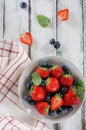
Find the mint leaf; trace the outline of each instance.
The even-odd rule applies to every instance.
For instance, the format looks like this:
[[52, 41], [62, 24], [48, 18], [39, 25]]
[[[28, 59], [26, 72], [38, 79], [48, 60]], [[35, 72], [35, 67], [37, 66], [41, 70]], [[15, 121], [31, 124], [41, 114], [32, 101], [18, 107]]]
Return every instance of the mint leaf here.
[[83, 98], [84, 89], [83, 85], [84, 85], [82, 80], [78, 80], [77, 84], [74, 90], [76, 93], [77, 97], [82, 98]]
[[78, 80], [77, 86], [79, 86], [83, 87], [83, 83], [82, 80]]
[[32, 75], [32, 80], [33, 84], [37, 86], [41, 84], [41, 78], [37, 72], [34, 72]]
[[50, 19], [47, 17], [43, 15], [37, 15], [37, 20], [39, 24], [43, 27], [47, 27], [50, 23]]

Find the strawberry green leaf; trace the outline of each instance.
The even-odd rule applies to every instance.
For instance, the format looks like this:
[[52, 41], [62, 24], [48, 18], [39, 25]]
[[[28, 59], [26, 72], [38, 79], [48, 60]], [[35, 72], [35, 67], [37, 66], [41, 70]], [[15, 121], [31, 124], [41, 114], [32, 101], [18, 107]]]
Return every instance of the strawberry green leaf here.
[[51, 68], [54, 69], [55, 69], [59, 67], [58, 65], [55, 65]]
[[69, 74], [64, 74], [63, 77], [68, 78], [73, 76]]
[[45, 82], [47, 84], [51, 83], [50, 82], [50, 78], [47, 78]]
[[34, 89], [33, 86], [30, 88], [29, 94], [30, 92], [30, 96], [31, 95]]
[[45, 109], [46, 113], [46, 115], [49, 111], [50, 106], [49, 106]]
[[32, 75], [32, 80], [33, 84], [37, 86], [41, 84], [41, 78], [37, 72], [34, 72]]
[[59, 98], [62, 98], [63, 95], [61, 94], [56, 94], [55, 96]]
[[43, 27], [47, 27], [50, 23], [50, 19], [47, 17], [43, 15], [37, 15], [37, 20], [39, 24]]

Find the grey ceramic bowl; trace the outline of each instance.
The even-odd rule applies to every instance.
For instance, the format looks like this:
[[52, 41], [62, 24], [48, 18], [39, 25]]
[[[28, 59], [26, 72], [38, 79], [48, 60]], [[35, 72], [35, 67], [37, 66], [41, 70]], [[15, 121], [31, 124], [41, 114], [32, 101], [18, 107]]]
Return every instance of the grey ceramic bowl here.
[[[70, 112], [66, 113], [68, 112], [62, 114], [62, 116], [59, 116], [57, 115], [53, 117], [48, 116], [44, 116], [37, 112], [37, 111], [34, 106], [29, 105], [26, 101], [23, 100], [23, 96], [24, 96], [26, 90], [25, 89], [25, 82], [26, 80], [34, 69], [35, 68], [37, 67], [40, 61], [40, 60], [44, 60], [49, 61], [52, 63], [56, 64], [61, 65], [65, 64], [66, 65], [70, 68], [74, 76], [82, 80], [84, 84], [84, 81], [81, 73], [77, 67], [71, 62], [70, 61], [63, 58], [59, 56], [45, 56], [47, 57], [43, 57], [35, 61], [32, 61], [27, 67], [22, 74], [19, 81], [18, 92], [20, 101], [24, 108], [26, 109], [27, 113], [28, 113], [35, 118], [43, 122], [50, 123], [58, 123], [63, 121], [69, 118], [75, 114], [79, 109], [81, 107], [84, 100], [85, 94], [85, 90], [83, 96], [83, 97], [79, 104], [75, 106], [73, 111], [69, 113]], [[84, 90], [85, 88], [85, 83], [84, 85]]]

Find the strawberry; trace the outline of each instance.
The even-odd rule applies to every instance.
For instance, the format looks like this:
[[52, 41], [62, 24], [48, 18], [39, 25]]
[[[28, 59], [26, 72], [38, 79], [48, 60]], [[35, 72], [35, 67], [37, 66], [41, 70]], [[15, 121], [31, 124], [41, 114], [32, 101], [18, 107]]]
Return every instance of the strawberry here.
[[37, 110], [40, 114], [45, 115], [48, 113], [49, 108], [49, 104], [46, 102], [44, 101], [43, 101], [36, 103], [36, 105], [35, 106]]
[[36, 69], [36, 72], [41, 76], [39, 77], [46, 78], [49, 76], [49, 70], [47, 68], [39, 67]]
[[73, 89], [69, 89], [67, 93], [65, 94], [63, 99], [64, 103], [65, 106], [74, 105], [78, 104], [80, 102], [80, 98], [78, 97], [77, 97], [76, 93]]
[[49, 77], [46, 81], [46, 88], [48, 92], [55, 92], [59, 90], [60, 89], [60, 85], [58, 80], [56, 78], [52, 77], [50, 79]]
[[34, 101], [40, 101], [45, 99], [46, 93], [45, 89], [40, 86], [32, 86], [30, 90], [30, 95]]
[[54, 66], [50, 69], [50, 71], [51, 75], [57, 78], [60, 78], [62, 75], [63, 71], [61, 67], [56, 65]]
[[61, 78], [60, 81], [61, 85], [65, 87], [69, 87], [72, 86], [73, 82], [73, 78], [72, 75], [68, 74], [64, 74]]
[[24, 32], [20, 37], [20, 41], [25, 44], [30, 45], [32, 45], [32, 35], [28, 32]]
[[57, 16], [63, 21], [68, 20], [69, 14], [69, 9], [62, 9], [64, 10], [60, 10], [57, 12]]
[[61, 95], [57, 94], [51, 98], [51, 105], [50, 109], [53, 110], [55, 110], [59, 108], [63, 105], [63, 101]]

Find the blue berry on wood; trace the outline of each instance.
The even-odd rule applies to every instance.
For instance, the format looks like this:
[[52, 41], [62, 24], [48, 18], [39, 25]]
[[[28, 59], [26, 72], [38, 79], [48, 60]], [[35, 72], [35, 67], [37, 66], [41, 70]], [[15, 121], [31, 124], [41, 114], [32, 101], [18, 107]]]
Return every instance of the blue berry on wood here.
[[50, 44], [54, 45], [55, 43], [55, 39], [51, 39], [50, 42]]
[[54, 45], [54, 46], [56, 49], [60, 48], [61, 45], [57, 40]]
[[27, 7], [27, 3], [25, 2], [21, 2], [20, 5], [21, 8], [24, 9]]

